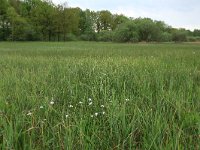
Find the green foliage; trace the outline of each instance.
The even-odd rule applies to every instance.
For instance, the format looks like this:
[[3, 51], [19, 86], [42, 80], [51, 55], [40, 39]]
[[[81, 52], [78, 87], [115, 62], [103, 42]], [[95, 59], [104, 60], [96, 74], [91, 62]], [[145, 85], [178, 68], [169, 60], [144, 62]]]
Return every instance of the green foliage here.
[[1, 3], [0, 8], [0, 17], [1, 17], [6, 14], [8, 6], [8, 1], [6, 0], [0, 0], [0, 5]]
[[25, 20], [19, 16], [18, 15], [13, 7], [9, 7], [7, 11], [8, 20], [9, 20], [11, 24], [10, 25], [11, 30], [11, 34], [9, 38], [9, 39], [13, 41], [16, 40], [20, 40], [18, 41], [25, 40], [25, 33], [24, 33], [26, 26], [26, 20]]
[[158, 41], [163, 42], [171, 42], [172, 40], [172, 34], [171, 34], [167, 32], [162, 32], [159, 36]]
[[188, 36], [187, 39], [187, 41], [192, 42], [199, 42], [200, 41], [200, 37], [196, 36]]
[[173, 37], [173, 41], [178, 42], [183, 42], [187, 41], [187, 33], [184, 31], [180, 30], [176, 30], [173, 34], [172, 37], [173, 35], [172, 39]]
[[79, 29], [78, 26], [79, 28], [80, 16], [81, 10], [78, 8], [69, 8], [64, 10], [65, 12], [67, 24], [66, 25], [68, 26], [66, 26], [68, 30], [67, 31], [68, 33], [72, 33], [76, 35], [80, 34], [79, 33]]
[[82, 12], [82, 16], [79, 18], [81, 18], [80, 27], [81, 32], [80, 39], [86, 41], [95, 41], [96, 39], [96, 34], [94, 30], [95, 29], [94, 25], [96, 16], [94, 16], [94, 12], [93, 12], [89, 10], [84, 11], [86, 12]]
[[98, 18], [97, 22], [98, 26], [97, 30], [98, 32], [107, 30], [111, 30], [113, 20], [111, 12], [110, 12], [106, 10], [102, 10], [104, 11], [97, 12], [98, 16]]
[[6, 40], [8, 36], [9, 33], [8, 26], [7, 14], [8, 6], [9, 6], [7, 0], [0, 0], [0, 5], [1, 3], [0, 8], [0, 41], [2, 40]]
[[196, 42], [197, 40], [197, 38], [192, 36], [193, 37], [187, 37], [187, 41], [192, 42]]
[[108, 42], [113, 40], [113, 32], [111, 31], [101, 31], [97, 36], [97, 40], [100, 41], [104, 41], [104, 42], [108, 41]]
[[123, 15], [113, 14], [109, 10], [104, 10], [95, 12], [88, 9], [82, 10], [79, 8], [74, 8], [68, 7], [65, 4], [61, 5], [56, 5], [51, 2], [53, 1], [45, 0], [26, 0], [22, 1], [16, 0], [0, 0], [0, 40], [7, 41], [5, 40], [20, 41], [22, 40], [27, 41], [33, 40], [44, 41], [67, 41], [68, 35], [72, 34], [76, 36], [76, 39], [79, 39], [89, 41], [94, 41], [98, 40], [103, 41], [111, 41], [113, 40], [119, 42], [143, 42], [141, 41], [152, 42], [156, 41], [159, 42], [170, 42], [171, 40], [176, 41], [184, 41], [187, 39], [193, 40], [189, 37], [199, 37], [199, 30], [194, 30], [194, 32], [188, 30], [182, 29], [186, 37], [183, 37], [183, 33], [180, 33], [178, 29], [172, 28], [163, 22], [161, 21], [155, 21], [149, 18], [136, 18], [138, 19], [129, 18]]
[[137, 24], [135, 22], [131, 21], [127, 22], [118, 26], [119, 27], [115, 30], [114, 37], [114, 41], [119, 42], [137, 42], [139, 41], [138, 28]]
[[97, 37], [97, 34], [95, 32], [91, 31], [85, 31], [87, 32], [83, 32], [85, 33], [80, 35], [80, 39], [84, 41], [96, 41]]
[[124, 23], [130, 20], [125, 16], [123, 15], [113, 15], [112, 29], [113, 30], [115, 30], [119, 25]]
[[193, 33], [194, 36], [199, 36], [200, 38], [200, 30], [196, 29], [195, 29]]
[[77, 38], [74, 34], [70, 33], [68, 35], [67, 33], [66, 40], [67, 41], [77, 41]]
[[135, 21], [138, 26], [139, 37], [139, 41], [146, 41], [148, 42], [153, 41], [157, 41], [160, 33], [161, 32], [159, 28], [154, 21], [148, 18], [144, 18], [144, 19], [139, 18], [135, 20]]

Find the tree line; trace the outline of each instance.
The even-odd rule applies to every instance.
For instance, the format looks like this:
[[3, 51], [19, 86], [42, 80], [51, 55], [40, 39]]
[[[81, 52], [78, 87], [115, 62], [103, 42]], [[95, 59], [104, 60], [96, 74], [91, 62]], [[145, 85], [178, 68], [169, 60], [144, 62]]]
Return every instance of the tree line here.
[[177, 42], [186, 41], [200, 41], [200, 30], [197, 29], [193, 31], [187, 30], [183, 28], [179, 29], [174, 28], [166, 24], [165, 22], [153, 20], [149, 18], [129, 18], [123, 15], [113, 14], [110, 11], [106, 10], [99, 11], [83, 10], [79, 8], [71, 8], [64, 5], [55, 5], [52, 1], [46, 0], [0, 0], [0, 41], [69, 41], [74, 40], [97, 41], [104, 41], [127, 42], [140, 42], [144, 41], [149, 42], [153, 41], [158, 42], [169, 42], [173, 41]]

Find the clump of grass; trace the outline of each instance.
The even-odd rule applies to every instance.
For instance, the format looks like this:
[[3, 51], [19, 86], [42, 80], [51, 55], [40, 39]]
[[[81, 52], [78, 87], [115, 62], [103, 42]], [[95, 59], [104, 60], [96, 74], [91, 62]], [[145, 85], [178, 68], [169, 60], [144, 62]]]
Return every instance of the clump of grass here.
[[200, 58], [199, 44], [189, 44], [138, 44], [134, 45], [128, 44], [71, 42], [67, 43], [1, 43], [0, 50], [0, 149], [7, 149], [55, 149], [199, 149], [200, 140]]

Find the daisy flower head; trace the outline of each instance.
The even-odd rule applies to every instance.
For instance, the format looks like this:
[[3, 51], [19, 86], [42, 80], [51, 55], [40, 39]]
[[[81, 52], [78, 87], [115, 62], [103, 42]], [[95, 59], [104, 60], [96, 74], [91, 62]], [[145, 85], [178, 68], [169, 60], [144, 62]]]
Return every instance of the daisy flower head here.
[[33, 113], [29, 112], [28, 111], [27, 116], [31, 116], [32, 114]]
[[54, 101], [51, 101], [50, 104], [53, 105], [54, 105]]
[[98, 113], [96, 111], [95, 116], [98, 116]]
[[69, 105], [69, 108], [73, 108], [73, 105]]
[[104, 108], [106, 106], [102, 105], [101, 104], [101, 108]]

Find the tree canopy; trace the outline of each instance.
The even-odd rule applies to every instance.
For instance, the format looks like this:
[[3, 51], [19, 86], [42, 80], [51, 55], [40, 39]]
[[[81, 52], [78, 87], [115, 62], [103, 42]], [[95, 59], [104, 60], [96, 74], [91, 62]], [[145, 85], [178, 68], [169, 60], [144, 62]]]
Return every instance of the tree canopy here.
[[149, 42], [153, 41], [162, 42], [176, 41], [177, 42], [192, 40], [199, 40], [200, 34], [200, 30], [196, 29], [194, 32], [184, 29], [177, 29], [170, 26], [161, 21], [153, 20], [149, 18], [129, 18], [123, 15], [113, 14], [107, 10], [97, 11], [97, 12], [89, 10], [90, 9], [83, 10], [79, 8], [73, 8], [67, 7], [66, 3], [62, 5], [56, 5], [49, 0], [0, 0], [0, 41], [58, 41], [77, 40], [100, 41], [132, 42], [139, 42], [144, 41]]

